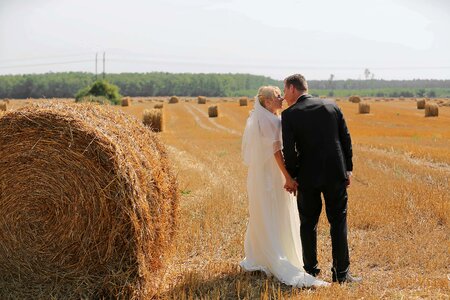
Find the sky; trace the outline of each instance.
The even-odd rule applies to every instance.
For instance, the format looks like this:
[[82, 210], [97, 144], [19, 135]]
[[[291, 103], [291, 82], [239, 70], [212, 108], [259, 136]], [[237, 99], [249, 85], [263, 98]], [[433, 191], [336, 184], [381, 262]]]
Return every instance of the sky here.
[[268, 0], [31, 0], [0, 0], [0, 75], [74, 71], [95, 72], [95, 58], [98, 53], [98, 73], [103, 69], [103, 53], [105, 53], [105, 71], [109, 73], [132, 72], [247, 73], [281, 79], [295, 73], [301, 73], [308, 79], [328, 79], [332, 73], [335, 79], [365, 79], [364, 71], [367, 67], [374, 79], [450, 79], [450, 1], [446, 0]]

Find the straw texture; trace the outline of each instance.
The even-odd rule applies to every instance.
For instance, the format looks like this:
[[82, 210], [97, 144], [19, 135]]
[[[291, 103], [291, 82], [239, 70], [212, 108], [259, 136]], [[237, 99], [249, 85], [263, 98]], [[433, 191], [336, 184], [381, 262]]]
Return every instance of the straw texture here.
[[89, 104], [42, 103], [5, 113], [0, 120], [0, 298], [20, 298], [24, 299], [51, 298], [75, 299], [86, 298], [144, 299], [153, 295], [157, 283], [151, 278], [162, 265], [164, 251], [170, 245], [175, 229], [178, 200], [177, 183], [170, 166], [165, 148], [156, 135], [142, 125], [139, 121], [104, 106]]

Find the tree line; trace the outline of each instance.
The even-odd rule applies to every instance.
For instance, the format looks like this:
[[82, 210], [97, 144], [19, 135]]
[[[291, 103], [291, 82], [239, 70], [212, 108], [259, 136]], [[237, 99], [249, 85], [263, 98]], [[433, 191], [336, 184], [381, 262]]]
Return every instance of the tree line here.
[[[254, 96], [258, 88], [263, 85], [275, 85], [283, 88], [283, 82], [267, 77], [248, 74], [194, 74], [186, 73], [180, 74], [170, 73], [155, 72], [151, 73], [131, 73], [107, 74], [106, 80], [118, 86], [122, 95], [127, 96], [169, 96], [173, 95], [184, 96], [230, 97], [241, 96]], [[450, 80], [393, 80], [391, 81], [370, 79], [372, 80], [309, 80], [309, 86], [312, 92], [318, 95], [333, 96], [347, 95], [357, 93], [363, 96], [409, 96], [414, 97], [427, 96], [450, 97]], [[0, 98], [72, 98], [82, 89], [93, 84], [97, 78], [93, 73], [73, 72], [65, 72], [63, 73], [54, 73], [23, 75], [0, 75]]]

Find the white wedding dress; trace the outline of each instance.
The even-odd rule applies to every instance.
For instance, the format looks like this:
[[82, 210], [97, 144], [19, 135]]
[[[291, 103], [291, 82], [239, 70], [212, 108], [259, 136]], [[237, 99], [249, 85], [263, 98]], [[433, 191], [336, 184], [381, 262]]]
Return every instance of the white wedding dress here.
[[248, 119], [244, 133], [242, 147], [244, 162], [248, 167], [247, 189], [249, 204], [249, 219], [245, 239], [245, 257], [239, 266], [248, 271], [264, 271], [268, 276], [273, 275], [280, 281], [287, 285], [298, 287], [325, 286], [330, 284], [310, 275], [303, 270], [302, 249], [300, 238], [300, 222], [295, 197], [284, 190], [285, 179], [274, 158], [274, 153], [281, 149], [281, 119], [260, 105], [256, 97], [255, 107]]

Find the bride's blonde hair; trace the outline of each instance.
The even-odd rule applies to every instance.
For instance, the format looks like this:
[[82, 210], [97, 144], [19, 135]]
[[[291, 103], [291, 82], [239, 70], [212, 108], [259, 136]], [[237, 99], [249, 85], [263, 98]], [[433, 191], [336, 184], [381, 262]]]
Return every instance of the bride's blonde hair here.
[[259, 88], [257, 95], [258, 100], [263, 107], [266, 107], [265, 102], [267, 100], [272, 100], [276, 98], [276, 94], [277, 90], [281, 95], [281, 91], [279, 87], [273, 86], [263, 86]]

